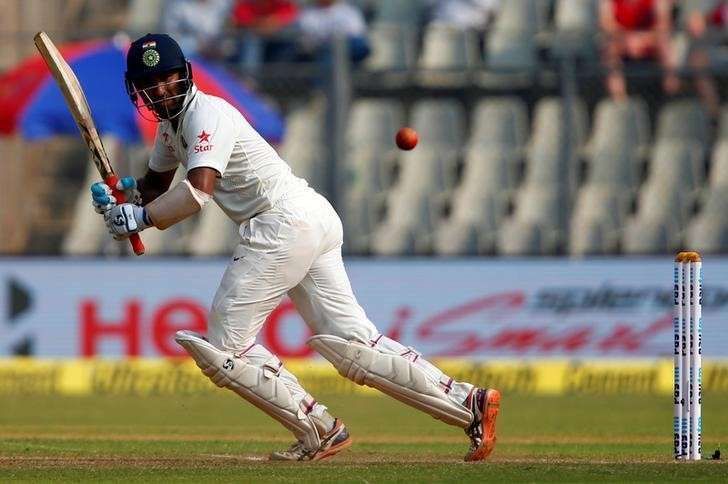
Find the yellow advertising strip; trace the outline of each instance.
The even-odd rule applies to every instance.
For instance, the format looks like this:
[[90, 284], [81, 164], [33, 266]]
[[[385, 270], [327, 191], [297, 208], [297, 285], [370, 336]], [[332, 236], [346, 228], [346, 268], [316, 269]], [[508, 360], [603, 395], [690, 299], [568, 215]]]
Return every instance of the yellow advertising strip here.
[[[204, 394], [215, 388], [190, 359], [125, 359], [121, 360], [79, 359], [52, 360], [24, 358], [0, 359], [0, 396], [27, 395], [127, 395], [136, 396]], [[547, 395], [580, 394], [599, 395], [620, 393], [670, 395], [673, 390], [673, 366], [671, 360], [530, 360], [522, 361], [510, 360], [479, 362], [460, 360], [440, 360], [436, 363], [447, 373], [457, 379], [500, 389], [504, 394], [536, 394]], [[349, 394], [354, 393], [377, 394], [373, 389], [358, 386], [339, 375], [328, 362], [312, 360], [292, 360], [286, 362], [287, 368], [297, 375], [308, 391], [314, 394]], [[703, 363], [703, 393], [728, 393], [728, 360], [718, 360]]]

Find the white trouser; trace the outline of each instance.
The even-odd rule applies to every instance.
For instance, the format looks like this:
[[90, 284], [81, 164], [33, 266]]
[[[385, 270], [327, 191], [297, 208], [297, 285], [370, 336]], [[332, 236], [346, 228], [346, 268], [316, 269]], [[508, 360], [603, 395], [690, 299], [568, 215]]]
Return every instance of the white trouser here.
[[[232, 353], [244, 351], [255, 343], [256, 336], [267, 318], [287, 292], [303, 318], [315, 334], [327, 334], [372, 345], [379, 339], [379, 332], [356, 300], [343, 264], [341, 249], [343, 238], [342, 224], [336, 212], [325, 198], [317, 194], [308, 194], [288, 201], [279, 202], [276, 207], [256, 216], [241, 226], [242, 241], [236, 249], [213, 301], [209, 321], [209, 340], [219, 349]], [[454, 382], [422, 357], [416, 362], [436, 385], [451, 381], [448, 397], [461, 405], [472, 388], [471, 384]], [[294, 377], [289, 384], [298, 385]], [[298, 394], [306, 395], [302, 389]]]

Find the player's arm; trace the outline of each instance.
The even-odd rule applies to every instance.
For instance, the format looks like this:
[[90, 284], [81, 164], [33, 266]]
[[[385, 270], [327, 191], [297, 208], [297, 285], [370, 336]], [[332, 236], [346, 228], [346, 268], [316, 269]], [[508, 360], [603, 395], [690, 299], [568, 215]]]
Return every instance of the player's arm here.
[[225, 171], [235, 144], [236, 128], [231, 119], [223, 113], [213, 108], [204, 108], [208, 111], [202, 110], [188, 115], [192, 117], [185, 123], [184, 134], [186, 140], [196, 140], [187, 147], [187, 178], [153, 201], [145, 206], [146, 212], [153, 225], [162, 230], [200, 211], [212, 197], [217, 180]]
[[215, 184], [215, 180], [218, 173], [215, 169], [207, 167], [190, 168], [186, 179], [156, 198], [144, 207], [144, 212], [145, 222], [163, 230], [199, 212], [211, 199]]
[[170, 187], [176, 172], [176, 168], [167, 171], [159, 172], [149, 168], [144, 176], [136, 181], [140, 192], [143, 205], [146, 205], [154, 200], [167, 191]]
[[182, 181], [160, 195], [161, 189], [170, 185], [168, 178], [173, 178], [174, 172], [168, 173], [164, 176], [158, 172], [149, 176], [152, 183], [144, 189], [148, 196], [155, 198], [143, 206], [127, 203], [116, 205], [104, 212], [105, 221], [109, 230], [116, 239], [123, 239], [132, 234], [153, 226], [163, 230], [199, 212], [209, 201], [212, 197], [217, 171], [208, 167], [193, 168], [188, 173], [188, 178]]
[[[224, 172], [231, 155], [235, 142], [235, 130], [227, 118], [214, 110], [207, 113], [198, 113], [186, 123], [183, 134], [187, 140], [200, 139], [188, 146], [187, 159], [188, 174], [186, 178], [160, 195], [150, 192], [150, 196], [156, 196], [153, 200], [140, 207], [121, 205], [112, 209], [105, 213], [107, 224], [117, 238], [153, 226], [163, 230], [197, 213], [211, 200], [216, 181]], [[179, 163], [161, 143], [158, 135], [156, 149], [150, 163], [150, 169], [162, 173], [175, 167]], [[165, 181], [158, 176], [147, 189], [159, 189]]]
[[194, 188], [207, 194], [212, 196], [214, 189], [216, 180], [219, 176], [218, 170], [208, 167], [198, 167], [190, 170], [187, 174], [187, 179]]

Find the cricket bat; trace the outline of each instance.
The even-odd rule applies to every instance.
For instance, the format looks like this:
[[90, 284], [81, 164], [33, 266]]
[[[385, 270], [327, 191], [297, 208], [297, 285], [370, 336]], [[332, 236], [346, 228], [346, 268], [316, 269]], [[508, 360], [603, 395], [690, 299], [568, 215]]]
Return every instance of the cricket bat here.
[[[45, 32], [40, 32], [34, 36], [34, 42], [59, 87], [74, 118], [84, 140], [92, 154], [93, 161], [103, 180], [111, 189], [118, 203], [125, 203], [124, 193], [116, 188], [118, 178], [113, 170], [94, 123], [91, 111], [83, 90], [76, 76], [49, 37]], [[129, 239], [135, 254], [140, 255], [144, 254], [145, 248], [138, 234], [132, 234]]]

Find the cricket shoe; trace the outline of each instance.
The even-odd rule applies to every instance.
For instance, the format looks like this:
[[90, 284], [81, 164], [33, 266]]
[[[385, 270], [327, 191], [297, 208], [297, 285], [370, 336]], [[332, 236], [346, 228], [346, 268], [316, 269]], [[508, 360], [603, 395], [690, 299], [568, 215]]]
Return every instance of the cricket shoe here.
[[270, 460], [295, 461], [315, 461], [330, 457], [351, 446], [352, 440], [345, 426], [341, 420], [335, 419], [333, 428], [322, 437], [320, 446], [316, 449], [307, 449], [301, 441], [294, 443], [289, 449], [277, 452], [273, 452], [270, 456]]
[[496, 420], [498, 416], [501, 396], [499, 391], [494, 389], [487, 389], [473, 388], [470, 394], [467, 398], [464, 403], [472, 412], [474, 417], [471, 424], [465, 431], [471, 442], [470, 449], [463, 459], [466, 461], [480, 461], [486, 459], [492, 452], [495, 446], [496, 440]]

